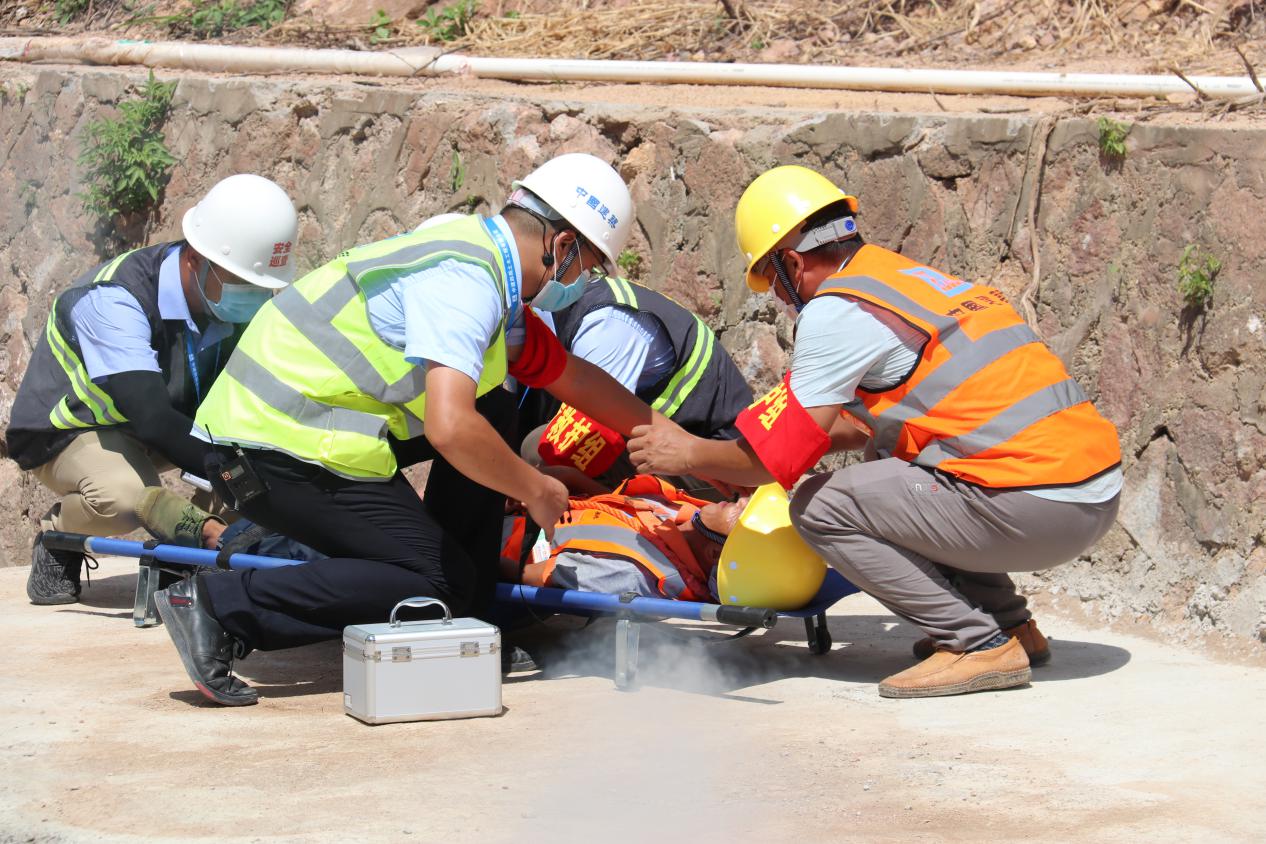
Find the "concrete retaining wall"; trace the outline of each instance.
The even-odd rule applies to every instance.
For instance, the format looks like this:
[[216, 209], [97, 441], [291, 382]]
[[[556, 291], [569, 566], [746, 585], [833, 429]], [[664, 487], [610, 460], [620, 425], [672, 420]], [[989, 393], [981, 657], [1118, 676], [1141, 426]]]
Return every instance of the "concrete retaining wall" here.
[[[563, 88], [527, 87], [522, 99], [432, 87], [411, 91], [327, 80], [213, 79], [186, 76], [178, 87], [166, 137], [178, 160], [150, 238], [177, 238], [179, 215], [214, 180], [241, 170], [263, 173], [289, 189], [301, 211], [300, 269], [312, 268], [346, 246], [393, 234], [441, 211], [497, 208], [510, 179], [556, 153], [588, 150], [615, 162], [632, 186], [639, 218], [633, 246], [643, 257], [642, 278], [695, 309], [714, 326], [758, 390], [769, 385], [786, 365], [791, 326], [742, 286], [731, 213], [743, 186], [769, 165], [796, 162], [820, 169], [861, 197], [861, 224], [869, 239], [969, 278], [996, 283], [1016, 301], [1032, 279], [1035, 227], [1041, 278], [1035, 301], [1040, 331], [1122, 433], [1128, 485], [1119, 524], [1089, 557], [1025, 581], [1105, 619], [1145, 619], [1169, 635], [1191, 638], [1213, 633], [1244, 652], [1261, 652], [1266, 635], [1266, 494], [1266, 288], [1261, 267], [1266, 250], [1266, 130], [1136, 125], [1120, 167], [1100, 159], [1093, 120], [1022, 116], [718, 110], [567, 104]], [[13, 396], [55, 292], [113, 248], [80, 209], [75, 161], [79, 131], [143, 79], [138, 72], [0, 67], [0, 267], [0, 422], [7, 422]], [[36, 521], [51, 499], [10, 461], [0, 461], [0, 564], [25, 564]], [[1190, 242], [1206, 247], [1224, 263], [1210, 311], [1184, 314], [1177, 286], [1178, 256]]]

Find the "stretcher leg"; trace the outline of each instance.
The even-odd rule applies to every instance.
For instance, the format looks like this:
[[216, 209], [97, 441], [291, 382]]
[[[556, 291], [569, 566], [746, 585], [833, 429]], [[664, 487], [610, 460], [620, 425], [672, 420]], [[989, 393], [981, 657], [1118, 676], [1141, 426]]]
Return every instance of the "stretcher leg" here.
[[638, 648], [641, 624], [628, 618], [619, 618], [616, 625], [615, 662], [615, 686], [622, 691], [633, 691], [637, 689]]
[[151, 558], [142, 560], [139, 566], [133, 613], [134, 625], [139, 628], [155, 626], [162, 622], [157, 614], [154, 596], [159, 587], [160, 569], [158, 561]]
[[812, 654], [819, 655], [827, 653], [832, 645], [832, 639], [827, 622], [826, 613], [815, 615], [804, 618], [809, 649]]

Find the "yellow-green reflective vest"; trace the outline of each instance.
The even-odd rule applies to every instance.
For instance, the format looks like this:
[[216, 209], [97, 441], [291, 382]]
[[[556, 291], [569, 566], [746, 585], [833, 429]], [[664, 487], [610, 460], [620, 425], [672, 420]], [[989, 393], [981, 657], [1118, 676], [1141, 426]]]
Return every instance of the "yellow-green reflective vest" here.
[[[404, 439], [422, 435], [425, 416], [425, 368], [406, 361], [402, 348], [387, 342], [374, 331], [368, 315], [366, 292], [398, 276], [454, 259], [478, 266], [493, 277], [504, 301], [506, 267], [477, 216], [347, 250], [278, 293], [252, 320], [230, 360], [197, 412], [195, 424], [219, 443], [227, 442], [279, 451], [356, 480], [390, 479], [398, 468], [386, 435]], [[506, 378], [505, 314], [484, 357], [477, 396], [501, 385]]]

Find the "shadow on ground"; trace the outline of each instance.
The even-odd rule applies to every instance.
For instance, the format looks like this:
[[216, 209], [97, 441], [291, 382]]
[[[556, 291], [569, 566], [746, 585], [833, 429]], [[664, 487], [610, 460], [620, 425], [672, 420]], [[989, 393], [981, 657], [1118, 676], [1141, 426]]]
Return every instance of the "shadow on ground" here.
[[[836, 616], [828, 620], [834, 644], [830, 652], [816, 656], [809, 651], [799, 620], [783, 620], [775, 629], [731, 641], [716, 628], [660, 622], [641, 626], [637, 678], [640, 685], [671, 688], [692, 693], [738, 697], [733, 693], [787, 678], [810, 677], [857, 685], [871, 685], [915, 663], [909, 648], [919, 633], [892, 615]], [[549, 624], [519, 635], [520, 641], [542, 662], [544, 679], [584, 676], [615, 677], [615, 620], [602, 619], [582, 629], [551, 630]], [[1068, 681], [1103, 675], [1121, 668], [1130, 661], [1130, 653], [1121, 647], [1089, 642], [1052, 639], [1053, 661], [1034, 672], [1034, 682]], [[745, 698], [754, 702], [777, 703], [767, 699]]]
[[[909, 651], [918, 631], [891, 615], [832, 616], [828, 620], [834, 647], [823, 656], [809, 653], [801, 620], [784, 618], [774, 629], [731, 641], [729, 632], [719, 627], [663, 622], [641, 625], [637, 684], [775, 705], [781, 701], [738, 694], [743, 690], [788, 678], [811, 677], [858, 685], [872, 685], [914, 663]], [[507, 640], [526, 647], [542, 665], [542, 670], [504, 678], [510, 684], [584, 676], [615, 678], [615, 620], [606, 617], [586, 626], [575, 617], [555, 616], [507, 635]], [[283, 651], [255, 652], [236, 666], [237, 672], [260, 691], [261, 697], [282, 698], [339, 692], [342, 687], [341, 642], [327, 642]], [[1053, 662], [1034, 671], [1033, 683], [1070, 681], [1103, 675], [1120, 669], [1130, 661], [1130, 653], [1123, 648], [1092, 642], [1052, 639]], [[80, 603], [56, 609], [60, 612], [115, 618], [129, 625], [137, 577], [132, 573], [98, 579], [84, 589]], [[174, 692], [171, 698], [196, 705], [207, 703], [195, 690]], [[167, 636], [162, 629], [138, 630], [138, 635]]]

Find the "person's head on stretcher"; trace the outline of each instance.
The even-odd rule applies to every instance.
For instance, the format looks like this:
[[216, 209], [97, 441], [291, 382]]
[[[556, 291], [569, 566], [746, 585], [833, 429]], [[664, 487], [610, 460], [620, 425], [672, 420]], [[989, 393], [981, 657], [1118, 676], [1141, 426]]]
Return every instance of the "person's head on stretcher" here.
[[526, 537], [523, 517], [508, 520], [502, 559], [502, 580], [531, 585], [663, 598], [792, 609], [809, 602], [825, 576], [825, 564], [802, 542], [789, 523], [785, 492], [764, 487], [734, 502], [705, 502], [680, 491], [663, 480], [642, 474], [625, 482], [614, 493], [572, 498], [569, 509], [555, 526], [552, 543], [535, 531]]

